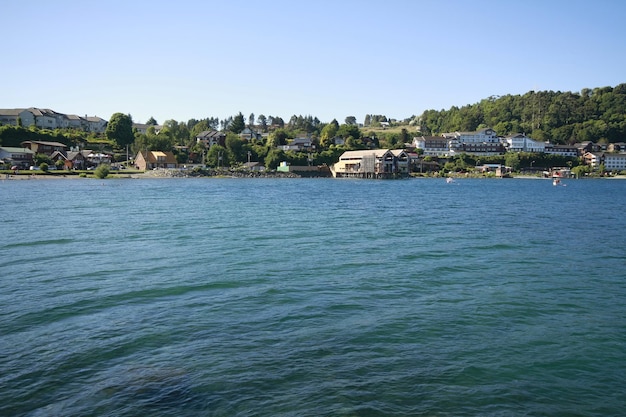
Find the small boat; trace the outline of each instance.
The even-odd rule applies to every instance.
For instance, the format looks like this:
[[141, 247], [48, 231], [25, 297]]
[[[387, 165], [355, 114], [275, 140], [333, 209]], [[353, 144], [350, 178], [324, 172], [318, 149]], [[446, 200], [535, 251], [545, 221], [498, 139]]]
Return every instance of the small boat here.
[[554, 178], [553, 180], [553, 184], [554, 186], [558, 186], [561, 185], [561, 180], [558, 178]]
[[449, 184], [454, 182], [454, 179], [450, 177], [447, 177], [446, 179], [446, 183], [448, 183]]

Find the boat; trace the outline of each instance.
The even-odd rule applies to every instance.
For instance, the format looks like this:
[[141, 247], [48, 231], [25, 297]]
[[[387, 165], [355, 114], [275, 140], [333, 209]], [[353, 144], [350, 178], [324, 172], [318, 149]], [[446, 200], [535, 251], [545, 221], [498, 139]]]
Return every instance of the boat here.
[[553, 181], [553, 185], [556, 186], [560, 185], [561, 182], [559, 178], [554, 178]]
[[450, 177], [447, 177], [446, 179], [446, 183], [448, 183], [449, 184], [454, 182], [454, 179]]

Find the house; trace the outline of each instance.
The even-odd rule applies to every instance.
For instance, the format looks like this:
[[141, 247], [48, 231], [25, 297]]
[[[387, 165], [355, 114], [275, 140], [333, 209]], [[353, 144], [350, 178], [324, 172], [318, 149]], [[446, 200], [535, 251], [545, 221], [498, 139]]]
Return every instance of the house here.
[[106, 129], [108, 122], [100, 117], [94, 116], [85, 116], [84, 120], [86, 120], [87, 131], [97, 133], [104, 133]]
[[139, 152], [135, 159], [135, 166], [140, 170], [149, 170], [157, 168], [177, 168], [177, 162], [173, 152], [169, 151], [168, 152], [158, 151], [148, 151], [146, 152]]
[[225, 133], [217, 131], [203, 131], [196, 136], [196, 143], [203, 143], [208, 150], [212, 146], [216, 145], [225, 146], [225, 141], [226, 137]]
[[23, 109], [0, 109], [0, 125], [9, 125], [18, 126], [18, 121], [19, 115]]
[[146, 134], [148, 130], [150, 127], [154, 127], [155, 133], [156, 134], [157, 134], [162, 130], [163, 126], [161, 125], [144, 124], [136, 123], [132, 123], [132, 128], [141, 134]]
[[252, 141], [253, 140], [260, 140], [262, 139], [262, 135], [248, 127], [247, 127], [243, 129], [243, 130], [239, 135], [242, 140]]
[[55, 166], [57, 166], [56, 165], [58, 161], [62, 161], [64, 167], [70, 169], [68, 168], [69, 164], [67, 162], [67, 156], [63, 153], [59, 151], [55, 151], [51, 156], [50, 154], [50, 159]]
[[376, 150], [366, 150], [346, 151], [340, 157], [338, 162], [334, 164], [331, 168], [332, 175], [337, 178], [343, 177], [366, 178], [392, 178], [398, 176], [402, 176], [408, 173], [410, 157], [405, 150], [374, 149]]
[[65, 161], [65, 167], [68, 169], [73, 169], [82, 170], [87, 169], [88, 165], [87, 164], [88, 160], [87, 155], [93, 152], [89, 150], [83, 151], [73, 150], [68, 152]]
[[396, 157], [396, 162], [397, 172], [404, 175], [408, 175], [410, 170], [411, 162], [411, 157], [408, 152], [402, 149], [397, 149], [389, 151], [394, 155], [395, 159]]
[[313, 144], [311, 139], [306, 137], [298, 137], [290, 141], [287, 145], [278, 146], [284, 151], [308, 152], [315, 149], [315, 145]]
[[594, 169], [598, 169], [603, 164], [606, 171], [626, 171], [626, 152], [619, 153], [599, 152], [586, 152], [582, 157], [586, 165], [590, 165]]
[[0, 160], [4, 161], [8, 165], [17, 167], [19, 169], [26, 169], [33, 164], [33, 159], [35, 154], [32, 150], [27, 148], [11, 147], [0, 147]]
[[525, 134], [515, 133], [503, 138], [504, 145], [508, 152], [528, 152], [543, 153], [545, 149], [545, 142], [536, 141], [528, 137]]
[[442, 136], [422, 136], [420, 137], [414, 137], [412, 144], [414, 148], [423, 150], [423, 156], [429, 156], [446, 157], [450, 154], [449, 143], [450, 139], [446, 138]]
[[66, 127], [73, 129], [80, 129], [85, 130], [86, 121], [82, 118], [80, 116], [74, 115], [66, 115]]
[[23, 126], [27, 127], [34, 125], [39, 128], [52, 130], [61, 127], [63, 118], [63, 115], [52, 110], [48, 109], [29, 108], [27, 109], [23, 109], [19, 114]]
[[27, 148], [31, 150], [36, 154], [38, 153], [43, 154], [50, 156], [56, 151], [58, 151], [65, 154], [67, 146], [65, 144], [57, 142], [39, 141], [23, 141], [20, 146]]

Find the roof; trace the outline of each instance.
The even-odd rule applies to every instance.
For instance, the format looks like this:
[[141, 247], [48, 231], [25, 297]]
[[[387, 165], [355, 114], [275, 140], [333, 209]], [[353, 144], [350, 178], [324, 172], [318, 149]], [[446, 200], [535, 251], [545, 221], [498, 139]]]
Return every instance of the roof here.
[[88, 116], [88, 117], [83, 118], [89, 122], [94, 122], [98, 123], [102, 122], [106, 122], [107, 121], [97, 116]]
[[521, 133], [510, 133], [510, 134], [505, 137], [507, 138], [526, 138], [526, 135]]
[[309, 138], [305, 137], [295, 137], [291, 142], [291, 144], [303, 144], [310, 143], [313, 141]]
[[156, 163], [159, 157], [165, 158], [165, 163], [171, 164], [172, 163], [176, 164], [176, 158], [171, 151], [163, 152], [165, 151], [148, 151], [146, 156], [146, 152], [138, 152], [137, 159], [141, 155], [145, 161], [152, 163]]
[[12, 147], [0, 147], [0, 150], [4, 150], [5, 152], [12, 153], [18, 153], [35, 154], [33, 153], [35, 152], [28, 148]]
[[202, 139], [204, 138], [221, 137], [226, 135], [222, 132], [221, 132], [214, 130], [210, 130], [212, 131], [203, 131], [199, 133], [196, 137]]
[[38, 141], [23, 141], [22, 144], [25, 143], [30, 143], [34, 144], [51, 146], [60, 147], [66, 147], [68, 146], [64, 144], [59, 142]]
[[0, 115], [13, 116], [19, 116], [20, 113], [26, 109], [20, 108], [18, 109], [0, 109]]
[[340, 160], [343, 159], [355, 159], [362, 158], [368, 156], [382, 157], [386, 153], [390, 150], [386, 149], [375, 149], [373, 150], [362, 150], [346, 151], [340, 156]]
[[[77, 159], [79, 155], [84, 159], [85, 157], [84, 151], [71, 151], [67, 153], [67, 159], [69, 160], [73, 160]], [[89, 152], [91, 151], [86, 151]]]

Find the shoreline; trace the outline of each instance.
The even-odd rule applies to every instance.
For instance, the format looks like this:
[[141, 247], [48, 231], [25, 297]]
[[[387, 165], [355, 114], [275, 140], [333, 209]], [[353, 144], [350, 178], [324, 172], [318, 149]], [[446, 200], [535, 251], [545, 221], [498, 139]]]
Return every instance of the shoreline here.
[[[110, 174], [105, 178], [101, 179], [92, 176], [82, 177], [76, 174], [2, 174], [0, 181], [12, 181], [63, 180], [104, 180], [127, 179], [169, 179], [194, 178], [198, 179], [203, 178], [240, 178], [238, 179], [253, 178], [267, 179], [272, 178], [333, 178], [331, 177], [318, 177], [302, 176], [280, 172], [276, 173], [225, 173], [222, 175], [184, 175], [156, 174], [152, 172], [136, 172], [138, 173]], [[596, 179], [605, 180], [626, 180], [626, 175], [615, 175], [617, 176], [600, 177], [568, 178], [568, 180], [592, 180]], [[551, 178], [545, 178], [532, 175], [514, 175], [507, 179], [546, 180], [551, 180]], [[467, 177], [453, 177], [459, 179], [501, 179], [501, 178], [478, 176], [471, 176]], [[410, 176], [406, 179], [441, 179], [446, 177], [422, 176]]]

